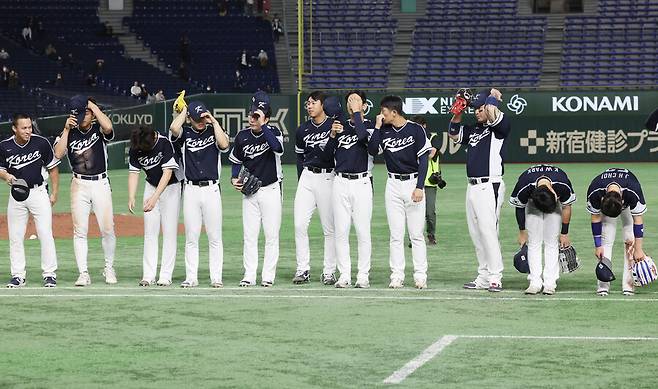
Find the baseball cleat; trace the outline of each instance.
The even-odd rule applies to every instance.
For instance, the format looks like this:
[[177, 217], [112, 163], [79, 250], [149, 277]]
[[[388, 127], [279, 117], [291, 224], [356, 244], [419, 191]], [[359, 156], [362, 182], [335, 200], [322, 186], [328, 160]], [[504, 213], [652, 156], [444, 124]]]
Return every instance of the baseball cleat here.
[[271, 287], [273, 286], [273, 282], [271, 281], [267, 281], [263, 280], [261, 283], [261, 286], [264, 287]]
[[600, 289], [595, 293], [599, 296], [603, 296], [602, 297], [608, 296], [609, 292], [608, 290], [604, 289]]
[[292, 281], [295, 284], [299, 284], [308, 283], [310, 280], [310, 275], [308, 270], [304, 271], [297, 271]]
[[347, 288], [351, 286], [351, 282], [348, 280], [339, 280], [333, 285], [337, 288]]
[[19, 288], [25, 286], [26, 283], [24, 278], [18, 277], [12, 277], [6, 286], [8, 288]]
[[556, 292], [556, 288], [544, 287], [543, 292], [544, 295], [554, 295]]
[[403, 280], [398, 278], [392, 278], [390, 282], [388, 287], [394, 289], [403, 288]]
[[503, 290], [502, 285], [502, 284], [495, 283], [491, 283], [488, 289], [489, 292], [500, 292]]
[[540, 286], [532, 285], [528, 285], [530, 286], [526, 289], [524, 293], [528, 295], [535, 295], [542, 291], [542, 287]]
[[254, 286], [257, 284], [254, 282], [252, 282], [248, 280], [242, 279], [244, 280], [241, 280], [238, 286], [241, 287], [249, 287]]
[[478, 282], [473, 281], [472, 282], [468, 282], [463, 284], [463, 288], [465, 289], [476, 290], [484, 290], [489, 288], [485, 286], [477, 283]]
[[436, 245], [437, 243], [435, 236], [436, 235], [430, 234], [428, 234], [428, 244], [431, 245]]
[[334, 285], [337, 281], [336, 277], [334, 273], [326, 274], [323, 273], [321, 279], [323, 284], [326, 285]]
[[622, 294], [626, 296], [633, 296], [635, 294], [633, 290], [623, 290]]
[[87, 286], [91, 284], [90, 276], [89, 276], [88, 272], [82, 272], [74, 284], [74, 286]]
[[370, 287], [369, 280], [367, 279], [357, 279], [357, 281], [354, 286], [355, 288], [359, 288], [366, 289]]
[[48, 288], [52, 288], [56, 287], [56, 277], [52, 276], [47, 276], [43, 278], [43, 286]]
[[156, 283], [157, 286], [169, 286], [173, 283], [172, 282], [171, 280], [159, 279]]
[[215, 282], [211, 282], [210, 286], [213, 288], [223, 288], [223, 283], [220, 281], [213, 281]]
[[415, 288], [418, 289], [425, 289], [427, 288], [427, 284], [426, 280], [416, 280], [415, 283]]
[[181, 288], [191, 288], [199, 286], [197, 281], [193, 281], [185, 280], [180, 285]]
[[105, 267], [105, 268], [102, 274], [105, 278], [105, 280], [106, 284], [116, 284], [117, 280], [116, 273], [113, 267]]
[[139, 286], [144, 287], [148, 287], [152, 285], [155, 282], [143, 279], [139, 282]]

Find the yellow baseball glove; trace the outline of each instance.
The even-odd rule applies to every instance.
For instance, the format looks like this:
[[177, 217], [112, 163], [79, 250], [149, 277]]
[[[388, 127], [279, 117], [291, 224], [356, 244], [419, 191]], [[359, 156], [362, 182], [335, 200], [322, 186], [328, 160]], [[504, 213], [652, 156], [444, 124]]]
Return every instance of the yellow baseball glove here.
[[181, 90], [183, 91], [179, 92], [178, 96], [174, 102], [173, 107], [174, 111], [177, 113], [181, 113], [183, 109], [187, 107], [187, 104], [184, 99], [185, 95], [185, 90]]

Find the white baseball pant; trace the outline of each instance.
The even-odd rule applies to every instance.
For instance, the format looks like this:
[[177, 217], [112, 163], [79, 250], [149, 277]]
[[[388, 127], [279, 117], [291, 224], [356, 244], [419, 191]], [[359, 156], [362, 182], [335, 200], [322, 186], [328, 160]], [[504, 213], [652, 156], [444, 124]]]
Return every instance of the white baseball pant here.
[[317, 207], [324, 236], [324, 251], [323, 274], [333, 274], [336, 270], [336, 258], [333, 213], [331, 205], [332, 192], [334, 173], [314, 173], [304, 168], [299, 180], [294, 202], [294, 215], [297, 271], [310, 271], [310, 254], [308, 228], [314, 211]]
[[74, 251], [78, 268], [80, 273], [88, 271], [87, 261], [88, 251], [88, 244], [87, 240], [89, 217], [91, 211], [93, 210], [98, 223], [102, 238], [101, 242], [105, 258], [105, 267], [109, 268], [113, 267], [116, 244], [113, 219], [113, 210], [110, 183], [108, 178], [92, 181], [73, 177], [71, 184], [71, 207], [74, 231]]
[[[559, 237], [561, 229], [562, 220], [561, 213], [561, 204], [559, 203], [554, 212], [546, 214], [537, 209], [531, 199], [525, 208], [526, 218], [526, 227], [528, 234], [528, 263], [530, 270], [528, 280], [532, 286], [543, 287], [549, 289], [555, 289], [559, 278], [559, 264], [558, 260], [559, 252]], [[542, 243], [544, 248], [544, 258], [543, 281], [542, 280]]]
[[12, 277], [26, 278], [26, 262], [24, 248], [24, 240], [30, 212], [34, 217], [37, 235], [41, 245], [41, 264], [43, 277], [51, 276], [56, 277], [57, 261], [55, 244], [52, 232], [52, 211], [48, 193], [45, 184], [36, 188], [32, 188], [27, 199], [21, 202], [16, 201], [13, 197], [9, 196], [7, 212], [10, 258], [10, 267]]
[[[602, 239], [603, 255], [612, 261], [612, 254], [616, 233], [617, 219], [621, 219], [623, 236], [625, 242], [634, 242], [633, 225], [633, 219], [629, 209], [627, 206], [617, 218], [608, 217], [602, 214]], [[632, 275], [632, 266], [635, 260], [624, 250], [624, 260], [622, 284], [622, 290], [634, 291], [634, 285]], [[598, 281], [598, 290], [609, 290], [610, 286], [609, 282]]]
[[502, 284], [503, 263], [498, 233], [500, 212], [505, 195], [505, 186], [504, 181], [495, 178], [495, 182], [489, 181], [485, 183], [473, 184], [468, 183], [466, 194], [466, 210], [468, 229], [475, 248], [478, 264], [478, 274], [475, 283], [482, 287], [489, 287], [491, 283]]
[[413, 202], [411, 197], [418, 180], [414, 178], [404, 181], [389, 177], [386, 184], [385, 195], [385, 204], [390, 233], [390, 254], [389, 261], [391, 272], [391, 280], [395, 278], [404, 281], [405, 275], [405, 254], [404, 250], [405, 224], [408, 229], [412, 247], [412, 256], [414, 268], [414, 282], [424, 282], [427, 278], [427, 256], [425, 239], [423, 233], [425, 222], [425, 201]]
[[244, 279], [255, 284], [259, 254], [258, 245], [261, 223], [265, 237], [265, 244], [264, 257], [261, 277], [262, 281], [274, 282], [279, 255], [279, 234], [281, 222], [282, 207], [281, 186], [279, 182], [262, 187], [252, 196], [243, 196], [242, 204], [243, 216], [243, 251]]
[[371, 262], [371, 224], [373, 201], [372, 185], [369, 177], [365, 177], [351, 180], [340, 176], [335, 176], [333, 190], [333, 207], [337, 265], [340, 275], [340, 280], [351, 282], [351, 265], [349, 235], [352, 223], [354, 225], [358, 243], [358, 267], [357, 280], [368, 281]]
[[221, 193], [218, 184], [203, 186], [189, 184], [185, 184], [183, 199], [184, 220], [186, 239], [185, 252], [186, 280], [194, 283], [198, 283], [199, 245], [199, 239], [202, 224], [204, 225], [208, 238], [210, 283], [222, 282], [223, 254], [222, 225], [222, 212]]
[[[144, 213], [144, 242], [143, 265], [143, 279], [148, 281], [155, 282], [158, 259], [158, 241], [161, 228], [163, 237], [162, 248], [162, 258], [159, 279], [171, 281], [176, 257], [178, 224], [181, 194], [181, 183], [175, 183], [167, 186], [161, 194], [154, 208], [150, 211]], [[152, 196], [157, 188], [147, 182], [145, 186], [143, 200], [145, 201]]]

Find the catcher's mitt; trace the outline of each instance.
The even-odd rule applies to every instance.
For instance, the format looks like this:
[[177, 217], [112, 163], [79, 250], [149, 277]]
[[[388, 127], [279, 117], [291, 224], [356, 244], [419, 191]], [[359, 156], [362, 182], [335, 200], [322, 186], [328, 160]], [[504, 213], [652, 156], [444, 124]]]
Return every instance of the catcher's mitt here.
[[632, 274], [634, 281], [635, 286], [645, 286], [649, 284], [658, 278], [658, 271], [656, 265], [650, 256], [646, 256], [643, 260], [634, 263], [632, 269]]
[[181, 113], [183, 109], [187, 107], [187, 104], [184, 99], [185, 95], [185, 90], [181, 90], [183, 91], [179, 92], [178, 96], [174, 102], [173, 107], [174, 111], [177, 113]]
[[454, 115], [458, 115], [462, 113], [465, 108], [469, 105], [471, 99], [472, 99], [473, 95], [471, 90], [467, 88], [460, 88], [455, 96], [455, 100], [450, 109], [450, 112], [454, 114]]
[[569, 273], [573, 272], [579, 268], [581, 263], [573, 246], [570, 246], [565, 248], [560, 248], [558, 258], [559, 263], [560, 267], [562, 273]]
[[237, 178], [243, 184], [241, 192], [243, 194], [246, 196], [250, 196], [256, 193], [260, 188], [262, 184], [262, 181], [252, 174], [243, 166], [240, 171]]

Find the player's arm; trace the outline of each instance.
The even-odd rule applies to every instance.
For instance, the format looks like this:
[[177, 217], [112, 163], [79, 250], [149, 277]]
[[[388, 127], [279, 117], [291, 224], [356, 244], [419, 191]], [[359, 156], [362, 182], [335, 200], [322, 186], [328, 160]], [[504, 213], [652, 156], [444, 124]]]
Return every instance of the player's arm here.
[[[279, 130], [277, 135], [264, 121], [261, 125], [262, 132], [265, 139], [268, 144], [272, 150], [275, 154], [279, 155], [283, 154], [284, 149], [283, 148], [283, 139], [282, 135]], [[263, 119], [259, 117], [259, 124]]]
[[143, 206], [143, 211], [148, 212], [152, 210], [155, 206], [159, 198], [162, 193], [166, 188], [170, 180], [173, 173], [173, 168], [162, 168], [163, 173], [161, 178], [155, 191], [149, 198], [144, 201]]
[[187, 106], [185, 106], [172, 122], [169, 129], [174, 138], [177, 139], [181, 137], [182, 127], [185, 123], [187, 116], [188, 111], [187, 110]]
[[232, 165], [231, 183], [236, 190], [238, 191], [242, 191], [243, 185], [244, 183], [238, 178], [240, 171], [242, 168], [242, 163], [238, 163], [234, 162]]
[[217, 147], [222, 151], [227, 151], [229, 147], [229, 140], [228, 136], [214, 116], [208, 112], [204, 112], [200, 117], [205, 118], [206, 122], [212, 124]]
[[243, 184], [238, 177], [243, 164], [244, 157], [243, 152], [243, 147], [239, 136], [236, 136], [235, 138], [233, 147], [229, 155], [229, 160], [232, 164], [231, 173], [231, 183], [236, 190], [241, 191], [243, 186]]
[[381, 113], [376, 116], [376, 121], [374, 130], [372, 134], [368, 143], [368, 152], [372, 157], [376, 156], [381, 153], [381, 129], [383, 122], [383, 116]]
[[73, 115], [69, 115], [64, 126], [63, 130], [58, 139], [55, 143], [54, 148], [54, 156], [58, 159], [62, 159], [66, 155], [67, 149], [68, 139], [69, 133], [71, 129], [78, 125], [76, 117]]
[[602, 235], [602, 217], [600, 213], [591, 213], [591, 228], [594, 241], [595, 251], [595, 256], [599, 259], [603, 258]]
[[423, 200], [424, 196], [424, 190], [423, 192], [426, 177], [428, 168], [428, 152], [425, 152], [418, 157], [418, 174], [416, 187], [412, 193], [412, 201], [419, 202]]
[[11, 186], [13, 182], [16, 178], [5, 170], [4, 169], [0, 169], [0, 179], [1, 179], [7, 182], [7, 184]]
[[302, 132], [303, 132], [301, 125], [297, 130], [295, 134], [296, 140], [295, 145], [296, 163], [298, 180], [301, 175], [303, 170], [304, 156], [304, 148], [305, 144], [304, 144]]
[[362, 113], [358, 111], [354, 113], [354, 121], [355, 129], [359, 142], [367, 142], [370, 135], [367, 129], [363, 120]]
[[643, 250], [643, 236], [644, 232], [643, 221], [643, 215], [633, 215], [633, 228], [634, 240], [632, 246], [633, 253], [633, 257], [635, 261], [640, 261], [645, 258], [645, 254]]
[[572, 212], [572, 207], [569, 203], [569, 205], [563, 205], [561, 212], [561, 218], [562, 222], [561, 226], [560, 239], [559, 237], [561, 247], [565, 248], [571, 246], [570, 240], [568, 236], [569, 228]]
[[91, 101], [88, 101], [88, 107], [92, 112], [96, 118], [101, 128], [101, 132], [106, 135], [112, 135], [113, 131], [113, 127], [111, 121], [107, 115], [103, 113], [97, 105]]
[[337, 123], [333, 123], [332, 130], [329, 135], [329, 138], [325, 146], [321, 151], [320, 156], [323, 161], [334, 161], [335, 154], [338, 144], [336, 131], [333, 128]]
[[128, 177], [128, 208], [130, 212], [134, 214], [135, 200], [140, 172], [139, 169], [134, 169], [131, 165]]

